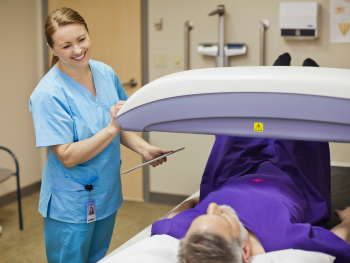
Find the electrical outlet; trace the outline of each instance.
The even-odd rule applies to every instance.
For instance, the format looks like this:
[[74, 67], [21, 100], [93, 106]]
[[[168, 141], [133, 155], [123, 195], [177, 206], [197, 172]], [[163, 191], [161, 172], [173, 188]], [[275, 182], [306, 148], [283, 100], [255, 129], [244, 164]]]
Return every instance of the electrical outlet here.
[[159, 18], [155, 18], [154, 23], [156, 30], [162, 30], [163, 24], [163, 18], [157, 17]]
[[155, 68], [167, 68], [167, 55], [163, 54], [156, 54], [155, 57]]
[[182, 67], [182, 56], [180, 55], [174, 55], [173, 60], [173, 65], [174, 69], [182, 69], [183, 65]]

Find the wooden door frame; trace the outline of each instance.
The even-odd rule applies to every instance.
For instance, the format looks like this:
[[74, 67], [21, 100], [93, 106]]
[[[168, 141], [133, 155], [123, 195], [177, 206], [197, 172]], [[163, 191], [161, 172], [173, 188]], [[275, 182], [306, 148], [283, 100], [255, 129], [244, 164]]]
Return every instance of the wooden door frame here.
[[[148, 72], [148, 0], [141, 0], [141, 53], [142, 59], [141, 57], [142, 71], [142, 86], [146, 85], [149, 81]], [[143, 166], [143, 193], [145, 202], [150, 202], [150, 195], [149, 170], [149, 166]], [[43, 47], [44, 57], [43, 55], [44, 61], [44, 67], [46, 73], [50, 67], [49, 56], [49, 50], [46, 41], [45, 34], [43, 38], [44, 44], [44, 49]], [[43, 24], [42, 22], [43, 27], [44, 27], [46, 19], [48, 15], [48, 0], [42, 0], [42, 18]], [[148, 133], [143, 132], [142, 136], [145, 141], [149, 142], [149, 137]], [[43, 34], [45, 33], [43, 28], [42, 30]]]
[[45, 28], [45, 22], [48, 15], [48, 0], [42, 0], [42, 31], [44, 36], [43, 37], [43, 50], [44, 68], [44, 72], [46, 73], [50, 68], [49, 53], [49, 49], [46, 42], [45, 31], [44, 26]]

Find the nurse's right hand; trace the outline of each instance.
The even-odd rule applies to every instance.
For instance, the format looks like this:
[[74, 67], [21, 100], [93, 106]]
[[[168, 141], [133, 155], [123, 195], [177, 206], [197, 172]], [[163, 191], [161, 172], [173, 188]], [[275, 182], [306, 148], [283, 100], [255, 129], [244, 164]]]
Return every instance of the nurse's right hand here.
[[118, 124], [117, 120], [117, 116], [120, 109], [124, 103], [124, 101], [119, 101], [118, 103], [110, 108], [110, 122], [107, 127], [103, 129], [91, 137], [87, 139], [65, 144], [57, 145], [51, 145], [50, 148], [54, 153], [59, 160], [66, 168], [70, 169], [77, 165], [82, 163], [88, 161], [96, 156], [101, 152], [108, 146], [121, 130]]
[[116, 129], [116, 130], [117, 135], [120, 131], [121, 130], [118, 124], [117, 120], [117, 116], [119, 111], [125, 102], [120, 100], [119, 102], [110, 108], [110, 121], [109, 126], [110, 126]]

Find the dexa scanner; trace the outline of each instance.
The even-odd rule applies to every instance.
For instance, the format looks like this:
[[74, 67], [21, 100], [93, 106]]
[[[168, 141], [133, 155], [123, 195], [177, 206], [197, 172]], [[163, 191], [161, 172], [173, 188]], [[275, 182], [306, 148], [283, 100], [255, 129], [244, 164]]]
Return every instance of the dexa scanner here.
[[296, 67], [230, 67], [228, 68], [211, 68], [186, 71], [169, 75], [158, 79], [146, 85], [131, 96], [121, 109], [118, 115], [118, 122], [123, 130], [146, 132], [153, 131], [206, 134], [284, 139], [342, 142], [350, 142], [350, 70], [330, 68]]

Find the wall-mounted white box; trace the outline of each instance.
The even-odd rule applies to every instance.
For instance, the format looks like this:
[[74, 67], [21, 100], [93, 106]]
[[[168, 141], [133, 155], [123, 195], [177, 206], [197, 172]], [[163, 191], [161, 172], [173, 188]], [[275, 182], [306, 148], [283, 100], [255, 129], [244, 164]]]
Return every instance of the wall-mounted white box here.
[[318, 37], [318, 29], [319, 11], [320, 5], [315, 2], [280, 2], [279, 16], [280, 36], [291, 39], [314, 39]]

